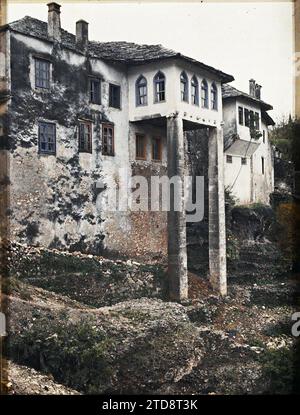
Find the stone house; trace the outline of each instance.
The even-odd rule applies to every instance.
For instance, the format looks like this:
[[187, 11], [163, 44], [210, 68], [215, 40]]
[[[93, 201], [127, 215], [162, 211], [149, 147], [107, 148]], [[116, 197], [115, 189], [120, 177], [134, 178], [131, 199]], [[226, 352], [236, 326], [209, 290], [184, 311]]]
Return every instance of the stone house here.
[[[224, 95], [232, 76], [196, 60], [158, 45], [140, 45], [124, 42], [91, 42], [88, 37], [88, 23], [82, 20], [76, 22], [76, 35], [66, 32], [60, 26], [60, 6], [55, 3], [48, 3], [48, 23], [27, 16], [0, 28], [0, 68], [1, 90], [0, 104], [1, 124], [1, 143], [0, 162], [7, 167], [7, 182], [9, 229], [11, 239], [27, 243], [98, 254], [104, 251], [133, 256], [164, 255], [168, 252], [170, 274], [174, 275], [173, 298], [184, 298], [187, 294], [186, 274], [185, 209], [165, 211], [119, 209], [115, 211], [103, 210], [97, 200], [115, 197], [115, 190], [131, 176], [140, 175], [149, 179], [153, 176], [185, 177], [185, 133], [201, 129], [208, 133], [209, 158], [208, 162], [209, 202], [210, 272], [213, 284], [222, 292], [226, 293], [226, 259], [223, 160], [223, 117], [225, 117], [225, 138], [233, 132], [233, 127], [228, 128], [226, 117], [230, 111], [229, 125], [234, 126], [232, 110], [226, 110], [235, 103], [236, 108], [241, 97], [232, 98]], [[259, 99], [247, 99], [263, 110], [260, 114], [266, 125], [265, 108]], [[229, 153], [234, 143], [226, 149], [226, 157]], [[183, 194], [178, 203], [184, 207]], [[235, 122], [236, 134], [241, 129]], [[222, 85], [223, 89], [224, 114], [222, 102]]]

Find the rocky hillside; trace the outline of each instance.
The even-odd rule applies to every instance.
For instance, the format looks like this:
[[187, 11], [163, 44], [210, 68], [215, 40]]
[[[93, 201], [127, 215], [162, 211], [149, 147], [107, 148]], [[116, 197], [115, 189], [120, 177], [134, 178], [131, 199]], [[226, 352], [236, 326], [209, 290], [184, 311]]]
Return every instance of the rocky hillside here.
[[9, 308], [10, 336], [7, 343], [7, 357], [12, 361], [8, 386], [9, 393], [21, 394], [66, 393], [130, 393], [225, 394], [290, 393], [293, 387], [294, 368], [293, 359], [293, 340], [290, 334], [291, 315], [295, 308], [295, 297], [296, 277], [277, 273], [271, 275], [261, 274], [259, 278], [231, 278], [228, 297], [221, 299], [213, 293], [204, 275], [189, 274], [189, 292], [190, 300], [183, 304], [171, 303], [165, 299], [165, 272], [163, 264], [145, 264], [129, 261], [115, 261], [100, 257], [75, 253], [71, 254], [53, 250], [14, 245], [9, 250], [10, 275], [6, 282], [6, 292]]

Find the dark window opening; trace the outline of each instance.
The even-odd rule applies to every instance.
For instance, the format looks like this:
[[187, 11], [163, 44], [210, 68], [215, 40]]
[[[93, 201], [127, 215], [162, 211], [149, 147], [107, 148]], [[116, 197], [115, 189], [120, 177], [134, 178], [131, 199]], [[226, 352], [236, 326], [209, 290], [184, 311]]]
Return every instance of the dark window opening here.
[[263, 130], [263, 143], [265, 143], [265, 130]]
[[254, 113], [251, 109], [249, 113], [250, 119], [250, 129], [253, 129], [255, 126], [255, 120]]
[[191, 96], [192, 104], [197, 105], [199, 105], [199, 88], [198, 81], [196, 77], [197, 76], [193, 76], [192, 80], [191, 81]]
[[239, 124], [242, 125], [244, 124], [244, 116], [243, 109], [242, 107], [238, 107], [238, 114]]
[[89, 86], [90, 102], [96, 104], [100, 104], [101, 102], [101, 83], [100, 79], [91, 78], [89, 81]]
[[261, 163], [262, 170], [262, 174], [266, 173], [265, 172], [264, 157], [261, 157], [261, 161], [262, 165]]
[[208, 85], [206, 80], [204, 79], [201, 84], [201, 99], [202, 107], [204, 108], [208, 108]]
[[38, 134], [39, 144], [39, 152], [45, 154], [55, 154], [56, 152], [56, 125], [52, 123], [44, 122], [39, 122]]
[[213, 83], [211, 87], [211, 107], [213, 110], [217, 110], [218, 108], [218, 97], [217, 88], [215, 83]]
[[39, 59], [35, 58], [35, 86], [39, 88], [49, 89], [50, 87], [50, 62], [42, 59]]
[[92, 124], [89, 122], [79, 122], [79, 152], [84, 152], [91, 153], [92, 151]]
[[121, 90], [120, 86], [112, 84], [109, 84], [109, 106], [111, 107], [120, 109], [121, 102], [120, 101], [120, 96]]
[[244, 112], [245, 126], [248, 127], [250, 126], [250, 121], [249, 110], [247, 109], [245, 109]]
[[140, 134], [137, 134], [136, 137], [136, 159], [146, 160], [146, 147], [145, 136]]
[[114, 156], [114, 129], [113, 125], [109, 124], [103, 124], [102, 127], [102, 153], [103, 155]]
[[228, 163], [232, 163], [232, 156], [231, 155], [227, 155], [226, 158], [226, 162]]
[[136, 84], [136, 105], [138, 106], [147, 105], [147, 81], [145, 77], [144, 76], [140, 76], [137, 81]]
[[153, 138], [152, 141], [152, 160], [161, 161], [162, 157], [161, 140], [160, 138]]
[[188, 102], [188, 78], [185, 72], [182, 72], [180, 77], [181, 93], [181, 100], [187, 102]]
[[247, 163], [247, 158], [243, 157], [241, 159], [241, 163], [242, 165], [246, 165]]
[[254, 121], [255, 119], [255, 129], [258, 130], [260, 129], [260, 126], [259, 113], [255, 112]]
[[165, 101], [166, 96], [165, 91], [165, 77], [163, 73], [162, 72], [158, 72], [154, 78], [154, 84], [155, 98], [155, 102], [160, 102]]

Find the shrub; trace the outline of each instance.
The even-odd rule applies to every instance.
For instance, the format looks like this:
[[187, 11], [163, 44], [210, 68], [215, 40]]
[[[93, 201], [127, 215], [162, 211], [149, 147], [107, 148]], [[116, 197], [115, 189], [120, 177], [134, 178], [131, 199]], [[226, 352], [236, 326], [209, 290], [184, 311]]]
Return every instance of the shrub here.
[[112, 347], [112, 340], [108, 338], [103, 330], [97, 326], [93, 320], [73, 322], [64, 322], [65, 318], [62, 314], [59, 319], [51, 320], [44, 318], [37, 320], [31, 328], [25, 331], [20, 335], [11, 340], [11, 351], [16, 360], [42, 371], [52, 374], [56, 380], [73, 388], [81, 390], [86, 393], [93, 393], [96, 389], [99, 394], [110, 384], [111, 372], [110, 359], [108, 350]]

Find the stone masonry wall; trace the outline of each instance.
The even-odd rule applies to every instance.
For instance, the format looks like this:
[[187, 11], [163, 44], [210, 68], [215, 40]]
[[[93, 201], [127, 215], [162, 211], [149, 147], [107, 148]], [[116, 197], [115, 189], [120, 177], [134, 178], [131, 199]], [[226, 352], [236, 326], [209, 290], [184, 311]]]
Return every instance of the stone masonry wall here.
[[[127, 86], [123, 68], [114, 67], [109, 72], [107, 66], [93, 61], [85, 56], [64, 50], [57, 45], [16, 34], [11, 34], [11, 88], [9, 146], [10, 156], [10, 212], [11, 238], [21, 242], [74, 250], [80, 250], [98, 253], [104, 248], [109, 249], [111, 238], [109, 228], [116, 217], [104, 224], [107, 214], [102, 214], [97, 207], [96, 201], [99, 192], [96, 188], [96, 182], [101, 179], [105, 184], [112, 180], [118, 181], [118, 168], [128, 165], [128, 126], [127, 111], [108, 109], [108, 73], [120, 84], [126, 98]], [[33, 88], [33, 62], [36, 55], [52, 61], [52, 73], [51, 90], [44, 92]], [[38, 120], [56, 123], [56, 156], [39, 154], [38, 149]], [[78, 119], [90, 120], [93, 124], [93, 153], [78, 153]], [[104, 120], [115, 124], [115, 141], [116, 157], [103, 156], [101, 150], [101, 124]], [[102, 79], [102, 105], [90, 105], [88, 99], [88, 75], [95, 75]]]

